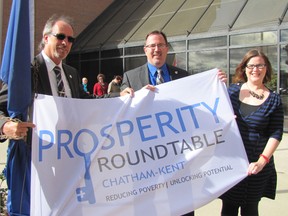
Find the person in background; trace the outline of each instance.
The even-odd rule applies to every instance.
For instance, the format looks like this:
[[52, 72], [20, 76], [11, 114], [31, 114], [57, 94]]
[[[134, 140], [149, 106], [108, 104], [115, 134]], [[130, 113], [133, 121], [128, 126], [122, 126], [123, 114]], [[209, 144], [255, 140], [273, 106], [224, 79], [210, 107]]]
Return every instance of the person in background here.
[[93, 94], [95, 97], [100, 96], [100, 97], [107, 94], [108, 92], [107, 93], [108, 88], [108, 84], [105, 81], [105, 75], [100, 73], [100, 74], [97, 75], [97, 84], [96, 82], [93, 88]]
[[82, 83], [83, 89], [87, 94], [91, 94], [90, 93], [88, 89], [88, 79], [85, 77], [82, 78]]
[[259, 216], [258, 205], [262, 197], [266, 197], [271, 199], [275, 198], [277, 180], [273, 154], [277, 148], [282, 138], [284, 117], [283, 109], [280, 95], [269, 89], [266, 85], [271, 79], [272, 73], [272, 66], [267, 56], [262, 52], [258, 50], [249, 50], [244, 57], [236, 69], [234, 80], [235, 83], [230, 85], [228, 91], [236, 117], [236, 119], [248, 158], [250, 164], [247, 171], [248, 175], [245, 179], [229, 190], [220, 197], [222, 200], [222, 205], [221, 216], [237, 216], [240, 207], [242, 216]]
[[[147, 63], [139, 67], [126, 72], [123, 74], [123, 78], [120, 95], [131, 94], [133, 97], [134, 92], [142, 88], [146, 88], [153, 91], [155, 90], [155, 85], [185, 77], [190, 74], [186, 71], [177, 67], [175, 67], [166, 63], [166, 60], [169, 49], [167, 38], [164, 32], [155, 30], [147, 34], [145, 43], [144, 47], [144, 51], [147, 58]], [[218, 72], [218, 76], [221, 81], [225, 82], [227, 81], [226, 74], [220, 70]], [[186, 216], [193, 216], [195, 212], [191, 212], [184, 215]]]
[[108, 93], [110, 96], [111, 97], [116, 97], [120, 95], [120, 91], [122, 90], [120, 90], [122, 79], [122, 77], [118, 75], [114, 76], [114, 79], [109, 83], [108, 88]]

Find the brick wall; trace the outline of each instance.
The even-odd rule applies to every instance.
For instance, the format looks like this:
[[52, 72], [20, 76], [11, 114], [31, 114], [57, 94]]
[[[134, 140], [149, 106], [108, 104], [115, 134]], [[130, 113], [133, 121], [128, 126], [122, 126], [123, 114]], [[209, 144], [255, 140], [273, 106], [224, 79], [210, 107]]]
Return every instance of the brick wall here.
[[[42, 38], [42, 31], [45, 23], [48, 18], [55, 13], [60, 15], [61, 14], [67, 15], [73, 17], [75, 22], [75, 37], [83, 30], [113, 2], [114, 0], [67, 0], [34, 0], [35, 4], [35, 50], [36, 48], [35, 54], [37, 51], [38, 45]], [[2, 48], [1, 53], [3, 52], [6, 35], [6, 32], [9, 20], [11, 4], [12, 4], [12, 0], [2, 0], [3, 4], [2, 42]]]

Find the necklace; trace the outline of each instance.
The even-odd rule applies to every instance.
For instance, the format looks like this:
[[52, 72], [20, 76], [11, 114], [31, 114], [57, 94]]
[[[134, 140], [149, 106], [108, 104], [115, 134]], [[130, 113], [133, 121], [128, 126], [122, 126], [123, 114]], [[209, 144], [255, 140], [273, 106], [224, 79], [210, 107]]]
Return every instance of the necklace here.
[[[246, 85], [248, 89], [251, 96], [257, 98], [255, 99], [262, 100], [264, 98], [264, 94], [263, 93], [260, 95], [251, 90], [250, 89], [247, 83], [246, 84]], [[264, 93], [264, 90], [263, 91]]]

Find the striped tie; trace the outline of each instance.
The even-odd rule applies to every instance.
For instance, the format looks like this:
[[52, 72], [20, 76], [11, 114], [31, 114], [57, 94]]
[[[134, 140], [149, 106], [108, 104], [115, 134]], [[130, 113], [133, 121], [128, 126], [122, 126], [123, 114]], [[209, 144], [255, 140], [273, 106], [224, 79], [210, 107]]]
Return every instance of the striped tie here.
[[61, 68], [59, 66], [55, 66], [53, 70], [54, 70], [56, 77], [57, 84], [58, 90], [58, 96], [63, 97], [67, 96], [65, 95], [65, 91], [63, 81], [61, 75]]
[[164, 83], [164, 80], [162, 74], [163, 73], [161, 69], [157, 69], [157, 73], [156, 82], [157, 85]]

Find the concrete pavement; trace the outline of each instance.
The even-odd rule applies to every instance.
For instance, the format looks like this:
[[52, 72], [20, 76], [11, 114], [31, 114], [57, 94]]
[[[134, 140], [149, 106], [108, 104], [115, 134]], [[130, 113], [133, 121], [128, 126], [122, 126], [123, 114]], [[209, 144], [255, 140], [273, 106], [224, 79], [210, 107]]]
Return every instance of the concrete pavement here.
[[[0, 143], [0, 173], [1, 173], [5, 166], [6, 162], [6, 157], [8, 142], [3, 142], [5, 143]], [[6, 187], [6, 181], [4, 185], [1, 185], [2, 188], [3, 186]]]
[[[275, 200], [264, 198], [261, 201], [259, 205], [259, 212], [260, 216], [288, 216], [288, 133], [285, 133], [281, 142], [278, 148], [274, 154], [275, 163], [277, 172], [277, 194]], [[221, 200], [217, 199], [210, 203], [200, 208], [195, 211], [195, 216], [220, 216], [221, 206], [222, 205]]]

